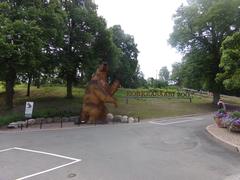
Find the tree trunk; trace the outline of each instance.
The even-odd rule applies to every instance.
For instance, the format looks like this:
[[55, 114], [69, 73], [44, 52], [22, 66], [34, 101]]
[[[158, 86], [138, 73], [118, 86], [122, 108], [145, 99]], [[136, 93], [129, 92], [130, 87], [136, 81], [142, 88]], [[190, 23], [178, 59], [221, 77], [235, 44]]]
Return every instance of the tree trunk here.
[[39, 90], [40, 86], [40, 78], [37, 78], [36, 82], [36, 86]]
[[215, 93], [214, 91], [213, 96], [213, 102], [212, 103], [216, 105], [217, 105], [218, 102], [220, 98], [220, 93]]
[[67, 98], [73, 98], [72, 91], [73, 80], [71, 75], [68, 74], [67, 77]]
[[5, 88], [6, 92], [6, 95], [5, 100], [6, 108], [8, 109], [12, 109], [13, 107], [13, 100], [14, 92], [14, 88], [16, 77], [16, 73], [14, 69], [12, 68], [10, 68], [6, 74], [6, 90]]
[[30, 88], [32, 80], [32, 75], [30, 74], [28, 74], [28, 80], [27, 93], [27, 97], [30, 97]]
[[40, 86], [40, 81], [41, 77], [40, 74], [36, 73], [38, 74], [34, 76], [34, 84], [39, 90]]

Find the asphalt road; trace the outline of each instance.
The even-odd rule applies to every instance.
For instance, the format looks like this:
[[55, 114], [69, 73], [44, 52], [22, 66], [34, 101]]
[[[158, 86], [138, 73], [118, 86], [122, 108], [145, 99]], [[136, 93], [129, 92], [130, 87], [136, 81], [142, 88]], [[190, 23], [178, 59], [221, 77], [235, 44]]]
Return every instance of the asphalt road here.
[[[104, 125], [64, 130], [17, 133], [0, 133], [0, 180], [24, 179], [49, 180], [63, 180], [67, 179], [80, 180], [240, 180], [240, 154], [232, 151], [217, 143], [205, 132], [205, 127], [212, 122], [212, 118], [209, 114], [203, 116], [187, 117], [157, 121], [134, 124], [126, 124]], [[29, 175], [35, 175], [31, 177], [26, 177]], [[18, 150], [13, 148], [18, 146]]]

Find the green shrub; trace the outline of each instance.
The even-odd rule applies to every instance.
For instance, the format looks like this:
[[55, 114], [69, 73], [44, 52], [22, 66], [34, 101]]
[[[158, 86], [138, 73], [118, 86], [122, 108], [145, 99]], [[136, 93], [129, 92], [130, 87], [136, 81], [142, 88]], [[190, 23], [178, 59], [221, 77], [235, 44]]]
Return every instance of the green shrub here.
[[[32, 117], [35, 118], [44, 117], [42, 118], [53, 117], [66, 117], [75, 116], [79, 115], [79, 112], [75, 112], [71, 110], [67, 110], [51, 109], [46, 109], [38, 111], [37, 111], [33, 113]], [[7, 125], [12, 122], [21, 121], [25, 120], [25, 118], [23, 114], [12, 114], [10, 115], [0, 116], [0, 126], [2, 126]]]
[[12, 115], [1, 116], [0, 119], [0, 126], [2, 126], [7, 125], [12, 122], [20, 121], [24, 120], [24, 116], [20, 114], [10, 114]]
[[231, 115], [233, 118], [240, 118], [240, 112], [238, 111], [234, 111], [236, 112], [232, 112]]
[[44, 117], [42, 118], [53, 117], [67, 117], [72, 116], [79, 115], [79, 112], [75, 112], [71, 110], [62, 110], [56, 109], [52, 108], [54, 109], [46, 109], [39, 111], [34, 112], [33, 114], [33, 118]]

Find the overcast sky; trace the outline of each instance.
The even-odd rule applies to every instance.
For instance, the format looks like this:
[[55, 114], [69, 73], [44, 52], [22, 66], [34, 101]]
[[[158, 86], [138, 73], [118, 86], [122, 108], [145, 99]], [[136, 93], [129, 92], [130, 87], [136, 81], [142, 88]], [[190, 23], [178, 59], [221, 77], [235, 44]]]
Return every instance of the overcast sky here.
[[179, 62], [181, 59], [181, 55], [177, 53], [175, 49], [171, 48], [167, 41], [169, 37], [169, 35], [172, 31], [173, 27], [172, 15], [175, 13], [177, 8], [183, 3], [185, 3], [185, 0], [117, 0], [95, 0], [95, 2], [98, 6], [98, 14], [104, 17], [108, 23], [108, 27], [118, 24], [120, 24], [125, 33], [133, 35], [138, 46], [140, 52], [138, 58], [141, 69], [145, 76], [145, 78], [152, 77], [156, 78], [156, 74], [157, 75], [161, 67], [166, 66], [171, 70], [171, 65], [175, 62]]

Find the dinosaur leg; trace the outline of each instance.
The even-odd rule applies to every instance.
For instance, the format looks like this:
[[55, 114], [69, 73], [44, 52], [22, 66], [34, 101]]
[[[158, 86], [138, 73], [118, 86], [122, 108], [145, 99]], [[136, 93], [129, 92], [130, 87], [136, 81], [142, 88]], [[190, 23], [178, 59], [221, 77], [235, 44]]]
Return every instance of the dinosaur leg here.
[[89, 119], [88, 123], [93, 124], [97, 123], [101, 118], [102, 110], [102, 108], [100, 107], [92, 107], [92, 108], [89, 113]]
[[103, 124], [107, 123], [106, 119], [107, 113], [108, 112], [106, 106], [103, 104], [99, 118], [100, 123], [105, 123]]
[[88, 112], [87, 112], [82, 109], [80, 117], [82, 117], [80, 119], [80, 123], [83, 122], [83, 123], [87, 123], [89, 119], [89, 117]]

